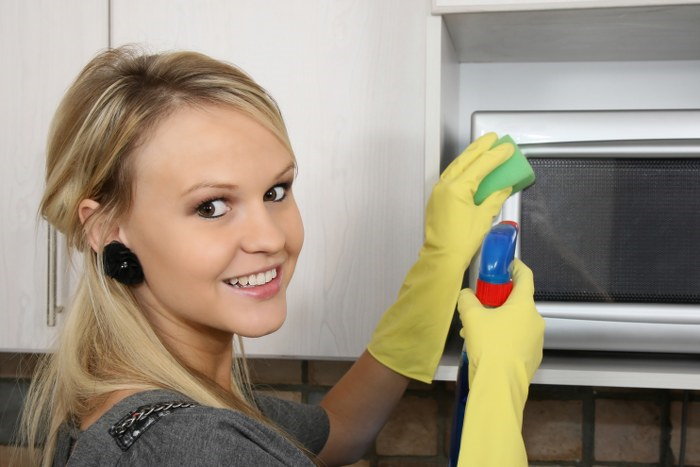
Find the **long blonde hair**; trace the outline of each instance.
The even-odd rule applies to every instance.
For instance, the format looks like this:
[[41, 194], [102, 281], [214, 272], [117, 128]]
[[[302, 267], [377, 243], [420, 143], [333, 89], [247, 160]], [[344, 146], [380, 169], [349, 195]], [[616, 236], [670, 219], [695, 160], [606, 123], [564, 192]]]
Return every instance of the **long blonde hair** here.
[[[274, 100], [246, 74], [234, 66], [195, 52], [183, 51], [149, 55], [133, 45], [102, 51], [86, 65], [61, 101], [51, 125], [47, 149], [46, 187], [40, 207], [41, 216], [66, 236], [67, 247], [83, 254], [84, 272], [60, 334], [57, 350], [42, 359], [34, 376], [25, 404], [22, 419], [22, 444], [39, 447], [37, 451], [27, 450], [32, 465], [50, 466], [53, 460], [59, 427], [65, 422], [77, 423], [104, 401], [110, 392], [119, 390], [167, 388], [184, 394], [205, 406], [234, 409], [265, 423], [270, 423], [255, 406], [240, 339], [236, 339], [231, 392], [224, 390], [213, 381], [185, 364], [158, 337], [140, 310], [129, 287], [107, 278], [102, 273], [102, 254], [92, 251], [85, 233], [95, 221], [108, 226], [130, 209], [133, 177], [131, 155], [158, 123], [180, 107], [212, 104], [227, 105], [247, 114], [271, 131], [293, 153], [282, 117]], [[77, 211], [82, 199], [95, 199], [101, 206], [82, 226]]]

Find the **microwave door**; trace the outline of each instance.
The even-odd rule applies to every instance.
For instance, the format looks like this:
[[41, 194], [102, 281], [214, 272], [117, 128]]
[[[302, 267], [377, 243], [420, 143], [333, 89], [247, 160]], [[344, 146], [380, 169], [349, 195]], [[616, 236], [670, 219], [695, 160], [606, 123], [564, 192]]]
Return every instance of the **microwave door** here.
[[567, 142], [519, 145], [533, 167], [537, 178], [535, 184], [507, 201], [502, 212], [502, 218], [518, 221], [521, 227], [517, 253], [535, 274], [537, 308], [548, 321], [547, 347], [601, 350], [650, 350], [640, 337], [659, 332], [666, 335], [654, 340], [654, 351], [700, 352], [700, 139]]

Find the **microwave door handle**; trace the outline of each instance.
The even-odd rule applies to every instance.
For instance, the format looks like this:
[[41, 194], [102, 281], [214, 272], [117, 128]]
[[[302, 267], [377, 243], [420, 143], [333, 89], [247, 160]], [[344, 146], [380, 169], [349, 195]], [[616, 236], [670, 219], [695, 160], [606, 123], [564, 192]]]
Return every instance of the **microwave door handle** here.
[[599, 303], [542, 302], [537, 302], [536, 305], [539, 312], [544, 318], [556, 318], [574, 320], [627, 322], [648, 323], [657, 323], [683, 325], [700, 325], [700, 306], [694, 305], [670, 305], [654, 304], [620, 303], [611, 304]]
[[663, 140], [627, 140], [605, 141], [583, 141], [517, 144], [526, 157], [545, 158], [549, 157], [586, 158], [606, 157], [623, 158], [700, 158], [700, 139], [667, 139]]

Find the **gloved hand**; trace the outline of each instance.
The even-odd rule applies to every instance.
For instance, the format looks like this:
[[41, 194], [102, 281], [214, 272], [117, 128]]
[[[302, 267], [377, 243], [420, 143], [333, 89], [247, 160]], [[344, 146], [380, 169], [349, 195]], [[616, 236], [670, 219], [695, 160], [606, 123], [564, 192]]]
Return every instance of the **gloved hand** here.
[[514, 153], [514, 147], [507, 143], [491, 148], [499, 137], [494, 133], [489, 133], [476, 140], [446, 168], [433, 190], [426, 209], [425, 224], [425, 239], [417, 261], [406, 276], [397, 300], [384, 314], [376, 328], [368, 347], [370, 354], [384, 365], [405, 376], [425, 382], [431, 382], [441, 357], [462, 282], [463, 274], [512, 188], [508, 188], [492, 194], [479, 207], [474, 204], [473, 197], [482, 179]]
[[458, 466], [499, 467], [506, 466], [513, 467], [529, 465], [521, 432], [523, 411], [527, 398], [529, 385], [541, 361], [545, 323], [535, 308], [532, 270], [516, 258], [513, 263], [513, 290], [505, 303], [499, 308], [484, 308], [471, 290], [465, 288], [459, 296], [458, 308], [463, 325], [462, 334], [464, 338], [469, 365], [469, 390], [460, 447]]

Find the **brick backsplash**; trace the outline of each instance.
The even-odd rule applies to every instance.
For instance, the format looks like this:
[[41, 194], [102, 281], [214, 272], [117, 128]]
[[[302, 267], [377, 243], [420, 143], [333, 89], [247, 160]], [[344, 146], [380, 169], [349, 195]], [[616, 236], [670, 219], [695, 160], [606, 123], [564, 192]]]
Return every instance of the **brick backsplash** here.
[[[688, 404], [686, 412], [687, 421], [686, 424], [686, 434], [685, 461], [686, 465], [700, 465], [700, 401], [696, 393], [695, 402]], [[673, 453], [674, 459], [678, 459], [680, 454], [681, 434], [682, 428], [681, 424], [682, 416], [682, 402], [678, 401], [673, 401], [670, 408], [671, 430], [671, 448]]]
[[438, 442], [438, 403], [433, 397], [420, 397], [412, 395], [405, 395], [393, 412], [389, 420], [380, 432], [376, 441], [376, 453], [381, 456], [437, 456]]
[[[523, 434], [531, 466], [553, 467], [560, 466], [594, 467], [629, 466], [676, 466], [679, 462], [682, 431], [685, 432], [685, 467], [700, 467], [700, 391], [675, 391], [663, 390], [532, 385], [524, 414]], [[453, 382], [436, 382], [431, 385], [415, 382], [410, 384], [407, 392], [380, 433], [373, 447], [354, 467], [418, 467], [447, 465], [455, 386]], [[267, 359], [250, 359], [251, 377], [261, 392], [289, 400], [318, 404], [332, 385], [338, 381], [352, 364], [346, 361]], [[33, 355], [0, 354], [0, 466], [9, 465], [9, 442], [24, 392], [36, 360]], [[683, 397], [687, 398], [685, 418], [683, 412]], [[684, 417], [686, 421], [684, 431], [681, 422]]]
[[251, 378], [258, 384], [272, 383], [277, 384], [298, 384], [302, 383], [302, 362], [298, 360], [270, 359], [249, 359], [249, 369]]
[[309, 384], [316, 386], [332, 386], [345, 374], [352, 364], [352, 362], [344, 361], [310, 361], [308, 364], [308, 378]]
[[31, 378], [39, 355], [33, 354], [0, 353], [0, 378], [6, 378], [10, 379], [19, 378]]
[[658, 403], [650, 401], [606, 399], [598, 399], [595, 403], [595, 436], [594, 440], [595, 452], [594, 458], [598, 461], [609, 461], [651, 463], [659, 462], [660, 454], [661, 426], [661, 408]]
[[582, 435], [583, 427], [583, 404], [581, 400], [529, 400], [526, 406], [523, 419], [523, 432], [528, 458], [542, 461], [573, 460], [578, 461], [582, 459], [583, 451]]

